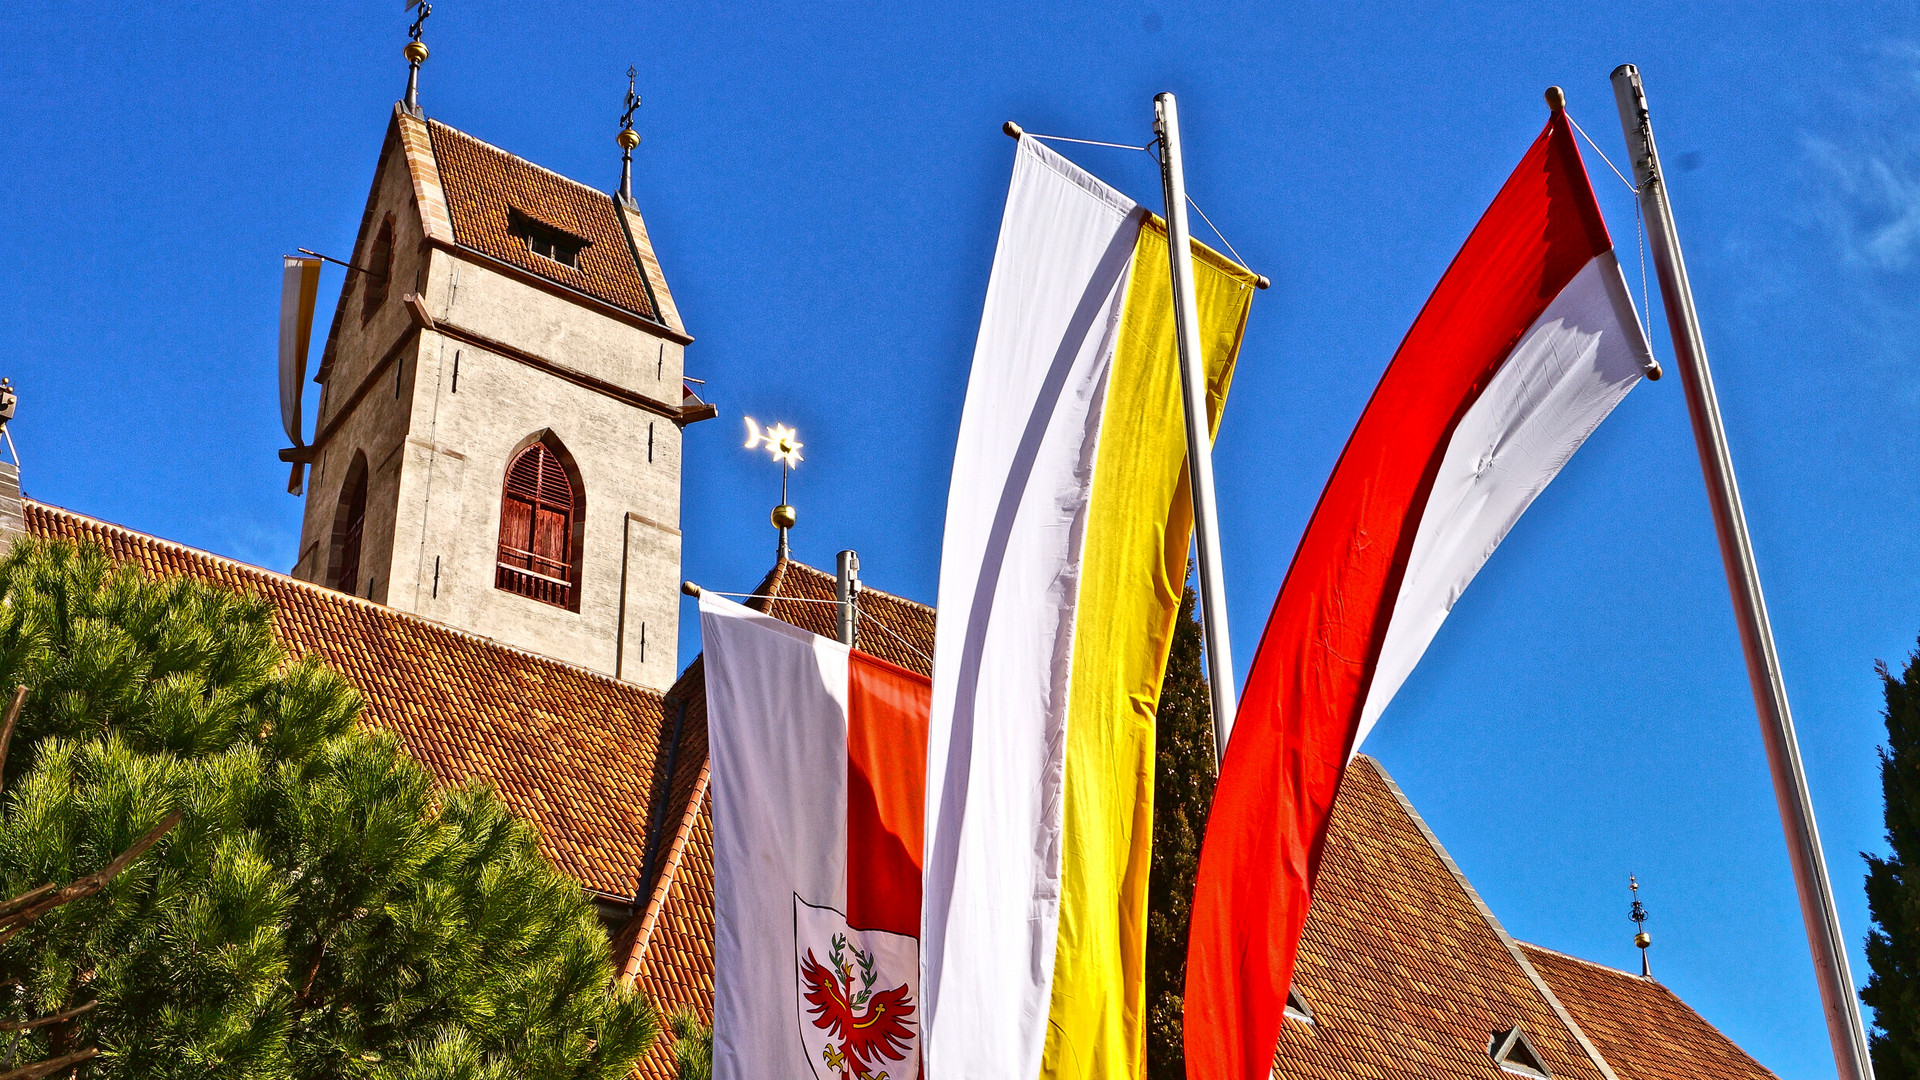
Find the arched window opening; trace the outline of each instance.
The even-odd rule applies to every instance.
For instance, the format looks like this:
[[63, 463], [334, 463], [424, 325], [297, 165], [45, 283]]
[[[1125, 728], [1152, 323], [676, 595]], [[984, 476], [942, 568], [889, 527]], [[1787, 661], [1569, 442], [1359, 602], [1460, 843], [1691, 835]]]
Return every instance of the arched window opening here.
[[503, 494], [495, 587], [560, 607], [574, 608], [577, 579], [577, 532], [581, 517], [579, 491], [558, 454], [544, 441], [537, 441], [518, 454], [508, 466]]
[[335, 517], [331, 547], [333, 552], [330, 587], [356, 595], [360, 594], [360, 566], [367, 498], [368, 471], [364, 454], [356, 452], [341, 491]]
[[394, 240], [394, 215], [387, 213], [368, 254], [363, 275], [364, 283], [363, 323], [371, 319], [387, 298], [392, 271]]

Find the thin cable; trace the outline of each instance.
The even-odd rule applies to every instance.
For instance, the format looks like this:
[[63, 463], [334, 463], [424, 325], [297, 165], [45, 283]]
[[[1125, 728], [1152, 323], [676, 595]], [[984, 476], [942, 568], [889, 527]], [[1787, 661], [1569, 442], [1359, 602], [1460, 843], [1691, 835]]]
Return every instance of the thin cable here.
[[1104, 141], [1083, 139], [1061, 136], [1045, 135], [1028, 132], [1024, 132], [1030, 137], [1037, 139], [1140, 151], [1148, 151], [1155, 144], [1152, 142], [1142, 145], [1123, 144]]
[[1567, 119], [1576, 132], [1582, 137], [1607, 166], [1635, 196], [1636, 220], [1636, 241], [1639, 257], [1642, 292], [1641, 318], [1643, 322], [1643, 332], [1651, 343], [1651, 320], [1650, 295], [1646, 270], [1646, 249], [1644, 223], [1644, 210], [1639, 199], [1639, 187], [1627, 179], [1571, 115], [1567, 113]]
[[1192, 198], [1189, 194], [1185, 199], [1193, 210], [1201, 216], [1203, 220], [1227, 248], [1239, 265], [1250, 273], [1252, 272], [1246, 261], [1237, 251]]
[[[815, 599], [755, 593], [729, 592], [703, 588], [702, 592], [710, 592], [721, 596], [753, 599], [754, 598], [787, 603], [808, 603], [837, 605], [841, 602], [836, 599]], [[878, 628], [892, 637], [903, 647], [931, 663], [931, 657], [876, 618], [861, 621], [863, 626], [870, 625]]]
[[887, 627], [884, 622], [877, 619], [869, 619], [863, 621], [862, 625], [871, 625], [877, 627], [886, 633], [902, 646], [924, 660], [931, 666], [932, 658], [896, 632]]
[[1638, 194], [1638, 187], [1626, 178], [1577, 122], [1569, 114], [1565, 114], [1569, 122], [1575, 130], [1601, 158], [1611, 171], [1632, 191]]
[[1644, 325], [1643, 330], [1651, 350], [1652, 336], [1650, 298], [1646, 265], [1646, 245], [1644, 231], [1644, 211], [1637, 196], [1635, 200], [1636, 214], [1636, 240], [1638, 248], [1643, 299], [1641, 308]]

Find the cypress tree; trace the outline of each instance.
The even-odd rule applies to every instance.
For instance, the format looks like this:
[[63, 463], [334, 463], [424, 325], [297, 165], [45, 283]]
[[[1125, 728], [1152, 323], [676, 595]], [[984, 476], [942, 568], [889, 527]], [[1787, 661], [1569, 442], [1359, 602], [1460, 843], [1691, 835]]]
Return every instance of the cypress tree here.
[[1879, 751], [1889, 857], [1867, 854], [1866, 894], [1873, 923], [1865, 946], [1871, 973], [1860, 997], [1876, 1014], [1871, 1046], [1874, 1071], [1881, 1080], [1920, 1080], [1920, 651], [1914, 652], [1898, 678], [1882, 663], [1876, 666], [1883, 685], [1888, 744]]
[[1209, 691], [1203, 668], [1202, 628], [1194, 616], [1195, 594], [1191, 587], [1184, 590], [1160, 695], [1156, 720], [1156, 774], [1146, 962], [1148, 1030], [1148, 1072], [1150, 1080], [1185, 1080], [1182, 1017], [1189, 916], [1202, 835], [1214, 790], [1216, 771]]
[[0, 974], [13, 984], [0, 1009], [12, 1021], [94, 1004], [72, 1022], [24, 1032], [4, 1047], [5, 1061], [39, 1061], [81, 1044], [100, 1048], [87, 1069], [100, 1076], [404, 1080], [489, 1080], [496, 1077], [613, 1080], [627, 1075], [658, 1027], [643, 997], [614, 987], [607, 941], [583, 892], [540, 857], [534, 832], [481, 786], [444, 790], [387, 735], [359, 726], [360, 698], [342, 678], [314, 661], [290, 659], [274, 641], [268, 602], [187, 578], [148, 579], [91, 548], [23, 542], [0, 562], [0, 687], [30, 688], [0, 788], [0, 897], [93, 873], [176, 810], [180, 823], [95, 895], [60, 907], [0, 944]]

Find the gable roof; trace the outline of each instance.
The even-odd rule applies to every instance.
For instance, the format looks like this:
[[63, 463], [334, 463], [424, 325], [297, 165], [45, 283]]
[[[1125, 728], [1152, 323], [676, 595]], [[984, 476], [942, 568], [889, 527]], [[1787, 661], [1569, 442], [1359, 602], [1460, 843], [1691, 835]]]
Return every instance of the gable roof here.
[[1395, 1075], [1486, 1080], [1502, 1075], [1488, 1054], [1493, 1036], [1518, 1024], [1556, 1079], [1616, 1080], [1565, 1014], [1380, 764], [1363, 754], [1350, 764], [1340, 789], [1296, 963], [1295, 986], [1312, 1008], [1314, 1023], [1286, 1022], [1279, 1040], [1275, 1076], [1312, 1079]]
[[[614, 941], [615, 962], [665, 1012], [684, 1006], [710, 1022], [713, 984], [713, 860], [703, 663], [697, 658], [666, 696], [334, 591], [28, 500], [25, 526], [35, 537], [90, 542], [153, 575], [186, 575], [265, 596], [275, 604], [275, 635], [292, 654], [316, 656], [348, 677], [364, 696], [366, 722], [391, 732], [444, 784], [477, 777], [493, 782], [506, 804], [538, 827], [544, 854], [603, 899], [641, 901]], [[1660, 983], [1511, 940], [1379, 763], [1357, 756], [1342, 784], [1299, 954], [1294, 985], [1311, 1008], [1312, 1023], [1289, 1018], [1280, 1037], [1273, 1074], [1293, 1080], [1403, 1075], [1501, 1080], [1487, 1048], [1494, 1036], [1518, 1024], [1557, 1080], [1773, 1080], [1770, 1074]], [[862, 648], [923, 674], [929, 673], [935, 620], [933, 608], [867, 588], [861, 594]], [[834, 575], [782, 559], [746, 603], [823, 636], [834, 632]], [[673, 1080], [671, 1040], [664, 1035], [638, 1069], [649, 1080]]]
[[1697, 1080], [1701, 1077], [1775, 1080], [1774, 1076], [1659, 982], [1523, 942], [1522, 951], [1623, 1080]]
[[[433, 119], [426, 124], [455, 243], [658, 323], [661, 313], [638, 253], [630, 241], [612, 196], [567, 178]], [[515, 214], [585, 242], [574, 267], [533, 253], [511, 220]]]
[[347, 677], [362, 695], [364, 722], [391, 733], [445, 785], [478, 778], [491, 783], [509, 808], [538, 827], [542, 852], [560, 869], [600, 896], [624, 902], [634, 897], [641, 878], [651, 783], [668, 716], [661, 694], [309, 583], [29, 500], [24, 515], [29, 536], [99, 544], [114, 558], [157, 576], [186, 575], [271, 599], [276, 638], [294, 656], [314, 655]]

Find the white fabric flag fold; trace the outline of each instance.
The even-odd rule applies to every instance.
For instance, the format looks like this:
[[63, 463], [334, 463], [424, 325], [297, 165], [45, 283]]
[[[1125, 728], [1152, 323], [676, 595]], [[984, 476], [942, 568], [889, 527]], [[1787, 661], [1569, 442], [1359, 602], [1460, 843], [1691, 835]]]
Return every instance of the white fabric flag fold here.
[[927, 1074], [945, 1079], [1023, 1080], [1038, 1074], [1045, 1041], [1058, 925], [1062, 783], [1073, 614], [1105, 382], [1144, 210], [1032, 139], [1021, 139], [996, 250], [955, 455], [944, 535], [927, 767], [923, 993]]

